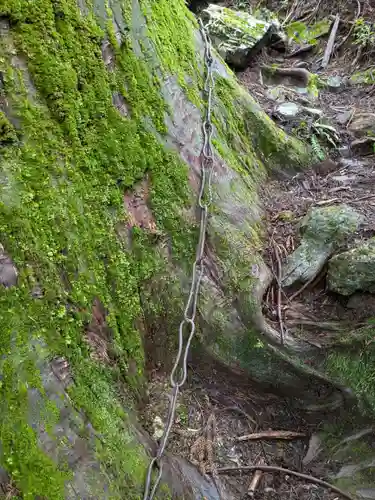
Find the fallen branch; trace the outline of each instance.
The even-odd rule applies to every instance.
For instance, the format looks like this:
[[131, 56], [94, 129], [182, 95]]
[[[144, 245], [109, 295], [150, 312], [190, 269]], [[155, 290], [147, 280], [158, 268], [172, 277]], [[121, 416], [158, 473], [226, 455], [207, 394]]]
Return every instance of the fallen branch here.
[[354, 500], [350, 495], [337, 487], [328, 483], [325, 481], [314, 477], [310, 475], [301, 473], [291, 470], [280, 467], [275, 466], [263, 465], [255, 465], [253, 466], [225, 467], [217, 469], [217, 474], [229, 474], [235, 472], [250, 472], [258, 470], [264, 472], [278, 472], [289, 475], [294, 476], [307, 481], [321, 486], [331, 491], [340, 495], [347, 500]]
[[375, 198], [375, 194], [374, 193], [372, 194], [368, 194], [370, 195], [363, 196], [354, 200], [350, 200], [350, 203], [358, 203], [358, 202], [370, 199]]
[[330, 35], [325, 52], [323, 57], [322, 64], [321, 63], [322, 68], [326, 68], [328, 64], [334, 47], [335, 41], [336, 36], [340, 20], [340, 18], [339, 14], [336, 14], [335, 22], [334, 22]]
[[274, 431], [264, 431], [241, 436], [237, 438], [238, 442], [253, 440], [270, 439], [287, 440], [291, 440], [306, 437], [305, 433], [289, 431]]

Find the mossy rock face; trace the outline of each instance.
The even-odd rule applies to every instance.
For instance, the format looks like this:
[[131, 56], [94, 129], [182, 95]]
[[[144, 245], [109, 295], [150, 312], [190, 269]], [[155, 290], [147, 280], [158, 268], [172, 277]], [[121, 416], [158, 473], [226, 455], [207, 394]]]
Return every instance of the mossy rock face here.
[[362, 220], [362, 216], [350, 207], [346, 205], [339, 205], [325, 208], [316, 207], [310, 210], [301, 223], [302, 240], [300, 245], [289, 257], [284, 271], [283, 284], [287, 286], [292, 285], [295, 281], [306, 282], [312, 279], [317, 275], [333, 252], [337, 248], [344, 242], [346, 238], [357, 231]]
[[334, 256], [329, 262], [327, 281], [329, 289], [346, 296], [350, 295], [357, 291], [362, 291], [375, 293], [375, 237], [347, 251]]

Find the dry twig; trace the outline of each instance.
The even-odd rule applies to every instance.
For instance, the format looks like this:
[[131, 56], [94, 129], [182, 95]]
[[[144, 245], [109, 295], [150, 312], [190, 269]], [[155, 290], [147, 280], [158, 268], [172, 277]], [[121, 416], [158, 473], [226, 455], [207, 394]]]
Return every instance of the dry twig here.
[[289, 297], [289, 299], [291, 302], [305, 290], [309, 285], [314, 283], [316, 281], [315, 285], [316, 284], [320, 281], [324, 274], [321, 272], [316, 276], [314, 276], [309, 280], [300, 288], [293, 294]]
[[275, 431], [272, 430], [268, 431], [264, 431], [241, 436], [237, 438], [238, 442], [253, 440], [270, 439], [287, 440], [300, 439], [298, 438], [307, 437], [305, 433], [289, 431]]
[[339, 24], [340, 18], [339, 14], [336, 14], [335, 22], [334, 22], [330, 35], [325, 52], [323, 57], [322, 64], [322, 68], [326, 68], [328, 64], [334, 47], [337, 31]]
[[322, 0], [319, 0], [316, 4], [316, 5], [312, 12], [310, 13], [306, 16], [300, 19], [300, 22], [302, 22], [306, 23], [312, 20], [315, 16], [319, 9], [322, 2]]
[[331, 491], [340, 495], [347, 500], [354, 500], [349, 494], [340, 489], [335, 486], [330, 484], [323, 480], [312, 476], [308, 474], [301, 473], [291, 470], [280, 467], [275, 466], [261, 465], [256, 465], [252, 466], [226, 467], [217, 469], [217, 474], [229, 474], [235, 472], [250, 472], [254, 471], [259, 470], [263, 472], [278, 472], [297, 477], [307, 481], [321, 486]]

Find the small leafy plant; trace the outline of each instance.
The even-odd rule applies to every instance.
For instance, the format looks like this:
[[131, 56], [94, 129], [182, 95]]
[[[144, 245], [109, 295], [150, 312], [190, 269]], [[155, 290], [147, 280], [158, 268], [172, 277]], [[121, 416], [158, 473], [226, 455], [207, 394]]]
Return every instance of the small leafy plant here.
[[355, 23], [353, 33], [354, 34], [353, 39], [354, 44], [359, 46], [364, 47], [375, 45], [375, 25], [365, 21], [361, 16]]

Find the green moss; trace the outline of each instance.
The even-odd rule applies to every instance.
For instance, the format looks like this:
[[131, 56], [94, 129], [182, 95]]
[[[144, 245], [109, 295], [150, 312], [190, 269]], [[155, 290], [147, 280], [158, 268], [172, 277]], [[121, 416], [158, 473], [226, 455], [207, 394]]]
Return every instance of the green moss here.
[[375, 334], [375, 329], [368, 331], [361, 345], [353, 345], [352, 349], [332, 349], [326, 360], [325, 368], [328, 374], [336, 379], [341, 383], [351, 388], [361, 402], [362, 411], [368, 416], [373, 416], [375, 412], [375, 380], [374, 376], [375, 358], [375, 350], [373, 346], [372, 340]]
[[288, 37], [298, 43], [307, 43], [313, 45], [317, 44], [317, 38], [329, 33], [330, 27], [332, 23], [329, 19], [322, 19], [313, 25], [309, 26], [299, 21], [294, 22], [288, 25], [286, 29]]
[[[127, 417], [120, 405], [119, 391], [125, 382], [131, 389], [126, 402], [130, 406], [135, 395], [142, 391], [144, 358], [142, 336], [135, 326], [141, 311], [139, 290], [144, 280], [155, 272], [159, 262], [151, 244], [141, 252], [128, 252], [125, 242], [119, 241], [115, 228], [127, 221], [123, 206], [123, 193], [148, 173], [150, 181], [150, 204], [159, 230], [169, 237], [174, 259], [182, 259], [185, 253], [190, 252], [189, 238], [195, 236], [194, 227], [187, 230], [181, 218], [181, 208], [190, 200], [186, 166], [173, 154], [166, 151], [146, 128], [147, 117], [159, 132], [165, 132], [164, 118], [167, 111], [156, 75], [149, 71], [147, 61], [135, 57], [130, 37], [125, 35], [121, 47], [117, 45], [111, 24], [107, 22], [107, 34], [113, 46], [115, 68], [109, 72], [102, 61], [101, 42], [106, 33], [90, 12], [85, 18], [79, 11], [74, 0], [43, 1], [34, 5], [26, 1], [13, 0], [0, 3], [2, 13], [11, 20], [12, 33], [2, 39], [0, 69], [4, 75], [4, 93], [12, 104], [12, 110], [22, 126], [22, 143], [17, 143], [5, 117], [1, 115], [2, 130], [8, 145], [2, 151], [1, 173], [7, 180], [0, 193], [0, 239], [20, 270], [18, 288], [1, 292], [0, 298], [2, 315], [1, 356], [5, 356], [1, 382], [1, 394], [5, 405], [0, 424], [1, 444], [0, 463], [10, 474], [26, 499], [42, 495], [51, 498], [64, 498], [64, 482], [70, 477], [69, 471], [54, 463], [40, 450], [36, 433], [26, 422], [27, 392], [23, 386], [40, 387], [39, 372], [34, 363], [28, 363], [27, 349], [24, 355], [25, 372], [18, 383], [19, 369], [18, 350], [11, 350], [13, 334], [17, 344], [27, 346], [35, 338], [43, 338], [52, 354], [68, 358], [75, 382], [69, 392], [73, 403], [84, 411], [102, 438], [96, 442], [96, 452], [109, 477], [113, 478], [112, 488], [119, 497], [138, 498], [140, 479], [145, 466], [143, 453], [135, 445], [129, 433]], [[107, 321], [112, 333], [112, 351], [116, 353], [113, 367], [104, 368], [91, 360], [83, 336], [95, 297], [99, 299], [108, 311]], [[159, 52], [163, 56], [163, 44], [173, 45], [174, 53], [164, 46], [165, 70], [173, 69], [170, 63], [178, 52], [194, 65], [194, 54], [187, 42], [188, 16], [185, 25], [185, 37], [179, 46], [180, 24], [175, 16], [178, 8], [182, 11], [183, 1], [178, 1], [172, 9], [163, 9], [164, 27], [175, 25], [176, 31], [170, 41], [166, 33], [157, 40]], [[35, 101], [26, 73], [12, 68], [13, 44], [17, 52], [27, 55], [28, 69], [39, 96]], [[130, 118], [122, 117], [112, 104], [112, 92], [121, 93], [130, 109]], [[51, 405], [45, 419], [51, 432], [57, 419], [56, 409]], [[29, 292], [36, 282], [44, 291], [43, 299], [35, 300]], [[148, 20], [150, 31], [156, 31], [153, 25], [161, 14], [153, 3], [152, 15]], [[153, 258], [143, 260], [145, 254]]]
[[222, 18], [224, 26], [226, 25], [231, 28], [235, 28], [243, 34], [244, 40], [249, 36], [256, 39], [264, 35], [266, 28], [267, 22], [261, 20], [257, 20], [257, 22], [249, 22], [250, 17], [248, 13], [242, 13], [228, 8], [222, 7]]
[[3, 147], [11, 144], [17, 141], [17, 136], [15, 130], [13, 126], [6, 117], [3, 112], [0, 112], [0, 147]]
[[[192, 35], [193, 31], [192, 27], [198, 28], [196, 20], [188, 10], [182, 1], [172, 2], [168, 0], [161, 0], [157, 2], [151, 2], [148, 0], [141, 0], [140, 2], [144, 15], [148, 21], [147, 26], [147, 34], [149, 38], [153, 43], [159, 56], [164, 74], [168, 76], [173, 75], [177, 77], [179, 85], [184, 89], [191, 100], [197, 104], [200, 102], [201, 75], [198, 68], [196, 58], [196, 46]], [[176, 34], [178, 34], [178, 43], [176, 43]]]

